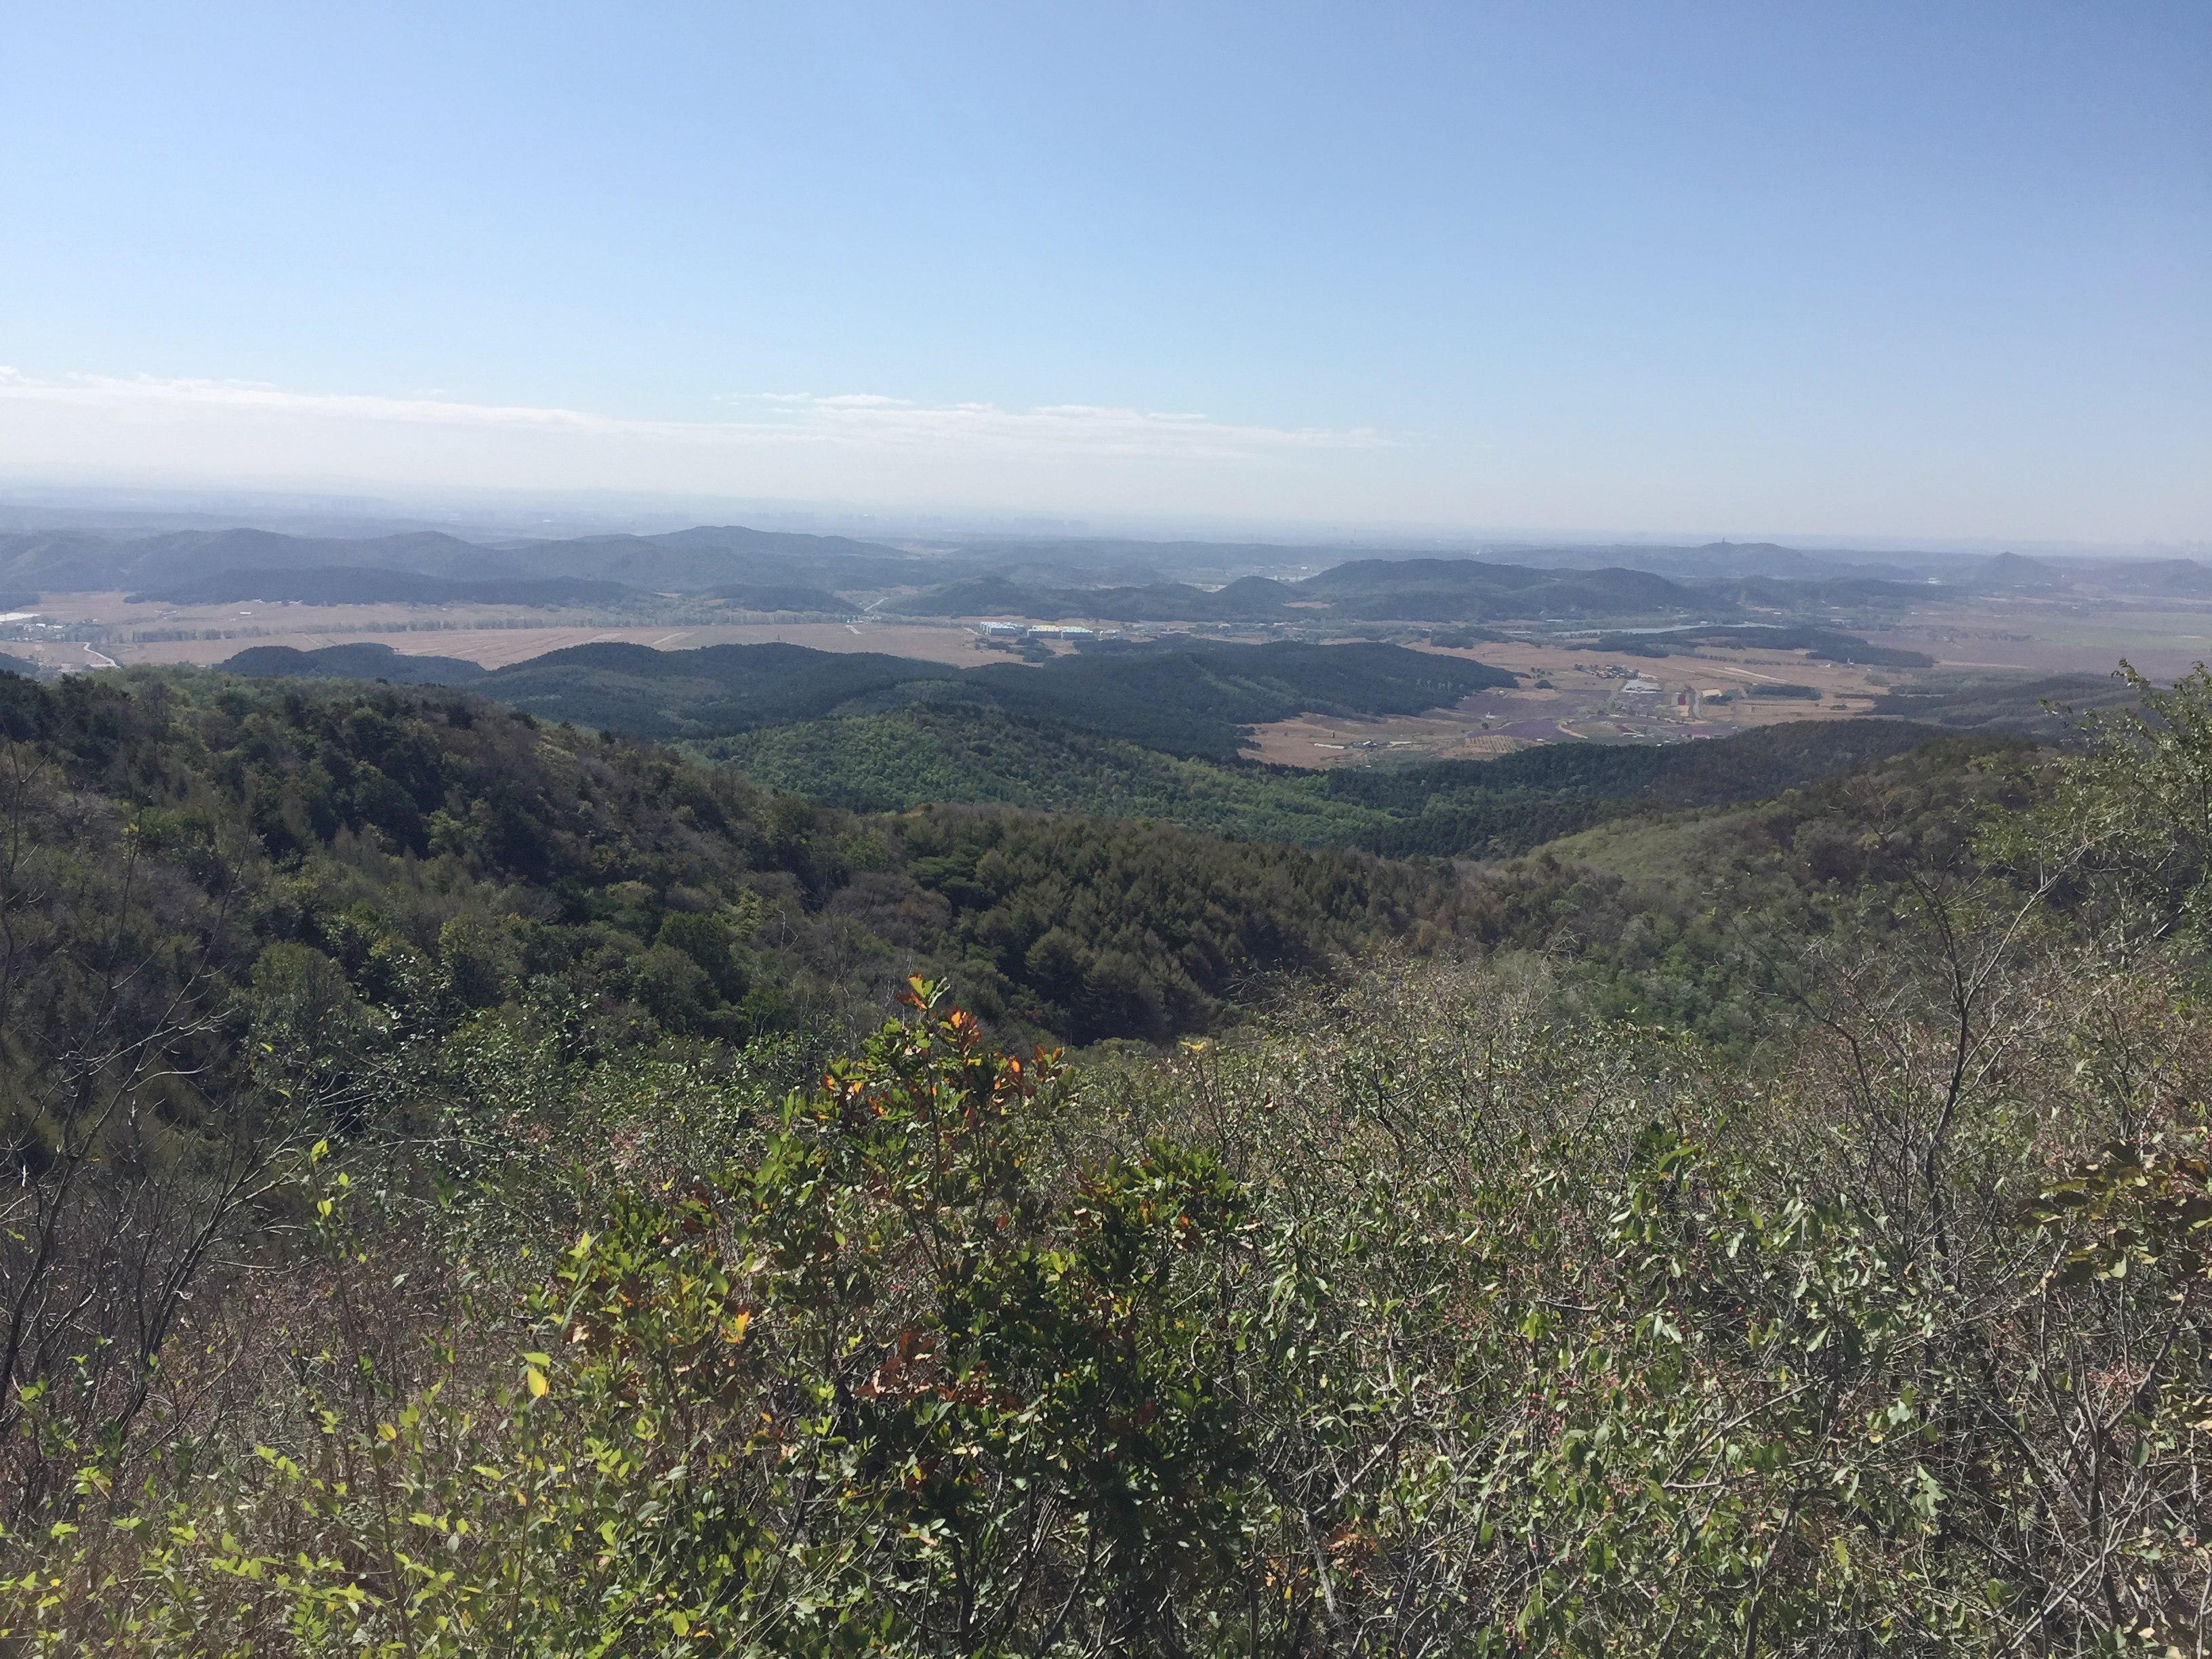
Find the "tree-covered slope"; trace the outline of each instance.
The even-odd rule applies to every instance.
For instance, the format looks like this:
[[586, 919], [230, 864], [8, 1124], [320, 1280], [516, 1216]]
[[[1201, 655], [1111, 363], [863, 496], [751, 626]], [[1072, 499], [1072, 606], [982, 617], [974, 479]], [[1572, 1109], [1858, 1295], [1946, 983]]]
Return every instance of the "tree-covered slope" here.
[[592, 644], [550, 653], [488, 675], [480, 690], [539, 715], [651, 737], [703, 739], [837, 712], [862, 712], [914, 698], [956, 698], [1090, 728], [1170, 753], [1233, 759], [1252, 726], [1308, 710], [1373, 714], [1410, 713], [1455, 702], [1475, 690], [1513, 683], [1510, 674], [1463, 659], [1377, 644], [1330, 646], [1168, 641], [1099, 647], [1031, 665], [1000, 663], [971, 669], [867, 653], [832, 653], [787, 644], [729, 645], [663, 653], [636, 645]]
[[[52, 823], [107, 824], [124, 842], [94, 840], [82, 855], [105, 869], [125, 846], [153, 856], [159, 879], [218, 881], [232, 896], [215, 984], [250, 982], [261, 952], [279, 942], [307, 950], [385, 1030], [440, 1030], [477, 1011], [555, 997], [596, 1044], [746, 1035], [866, 1022], [909, 972], [949, 975], [974, 1008], [1067, 1038], [1164, 1037], [1217, 1023], [1244, 988], [1451, 910], [1449, 879], [1363, 854], [1220, 840], [1167, 826], [940, 811], [865, 817], [757, 787], [730, 769], [559, 726], [447, 691], [136, 672], [40, 684], [0, 676], [0, 743], [33, 775]], [[1036, 938], [1067, 917], [1113, 919], [1106, 955], [1030, 954]], [[1004, 884], [975, 876], [988, 841], [1018, 873]], [[1073, 837], [1064, 860], [1020, 853]], [[1018, 920], [976, 931], [992, 910]]]
[[1389, 822], [1382, 811], [1331, 798], [1322, 777], [1180, 757], [1054, 721], [1021, 719], [981, 704], [933, 701], [881, 713], [769, 727], [699, 745], [702, 752], [732, 767], [757, 783], [859, 811], [898, 810], [937, 803], [998, 805], [1115, 817], [1156, 818], [1243, 839], [1350, 845]]
[[1088, 726], [1166, 752], [1231, 761], [1247, 739], [1249, 727], [1310, 710], [1340, 714], [1411, 714], [1454, 703], [1477, 690], [1515, 683], [1510, 674], [1468, 659], [1380, 644], [1317, 645], [1285, 641], [1254, 645], [1177, 641], [1100, 648], [1055, 658], [1033, 670], [1006, 663], [968, 671], [962, 687], [1011, 712]]
[[757, 730], [700, 746], [759, 783], [840, 805], [874, 811], [939, 803], [1000, 804], [1108, 817], [1157, 818], [1240, 839], [1353, 847], [1398, 855], [1504, 857], [1628, 814], [1751, 800], [1849, 771], [1934, 738], [1936, 731], [1899, 721], [1801, 722], [1762, 728], [1729, 738], [1663, 746], [1571, 744], [1535, 746], [1501, 758], [1300, 772], [1250, 763], [1179, 757], [1060, 723], [951, 702]]
[[952, 678], [958, 672], [939, 663], [872, 653], [829, 653], [784, 643], [715, 646], [685, 651], [659, 651], [642, 645], [608, 642], [570, 647], [492, 672], [479, 688], [484, 694], [544, 717], [647, 737], [709, 737], [770, 723], [816, 717], [858, 699], [919, 680]]
[[1771, 795], [1913, 749], [1937, 734], [1904, 720], [1863, 720], [1781, 723], [1726, 738], [1658, 746], [1561, 744], [1528, 748], [1494, 760], [1449, 761], [1339, 771], [1328, 775], [1332, 798], [1391, 814], [1392, 823], [1364, 837], [1362, 844], [1388, 853], [1498, 856], [1518, 853], [1620, 815], [1641, 810], [1713, 806]]

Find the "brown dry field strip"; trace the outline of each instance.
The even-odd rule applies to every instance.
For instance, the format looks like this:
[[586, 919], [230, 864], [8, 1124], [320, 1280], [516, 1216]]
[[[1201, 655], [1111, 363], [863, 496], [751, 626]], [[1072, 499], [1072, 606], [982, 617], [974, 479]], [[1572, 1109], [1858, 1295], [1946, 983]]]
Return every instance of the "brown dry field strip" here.
[[[1844, 719], [1869, 711], [1878, 689], [1865, 669], [1813, 663], [1797, 653], [1706, 650], [1693, 657], [1623, 657], [1520, 641], [1484, 641], [1471, 649], [1438, 651], [1508, 669], [1522, 678], [1520, 688], [1480, 691], [1454, 708], [1416, 715], [1357, 720], [1309, 714], [1259, 727], [1243, 752], [1254, 758], [1282, 764], [1326, 769], [1388, 757], [1471, 758], [1505, 753], [1530, 743], [1568, 741], [1662, 742], [1708, 737], [1795, 719]], [[1822, 693], [1819, 699], [1752, 700], [1743, 693], [1759, 683], [1810, 685]], [[1699, 701], [1695, 716], [1674, 705], [1678, 692], [1730, 691], [1726, 702]], [[1626, 685], [1656, 683], [1657, 692], [1630, 693]]]

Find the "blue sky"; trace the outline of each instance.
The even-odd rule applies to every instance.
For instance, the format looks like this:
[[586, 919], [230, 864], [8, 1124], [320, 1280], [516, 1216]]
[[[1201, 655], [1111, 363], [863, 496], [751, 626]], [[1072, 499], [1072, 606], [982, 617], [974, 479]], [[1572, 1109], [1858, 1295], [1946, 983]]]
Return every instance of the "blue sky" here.
[[2212, 536], [2212, 6], [2191, 3], [1075, 6], [38, 5], [0, 3], [0, 473], [7, 477], [653, 491], [898, 506], [1534, 529], [2184, 541]]

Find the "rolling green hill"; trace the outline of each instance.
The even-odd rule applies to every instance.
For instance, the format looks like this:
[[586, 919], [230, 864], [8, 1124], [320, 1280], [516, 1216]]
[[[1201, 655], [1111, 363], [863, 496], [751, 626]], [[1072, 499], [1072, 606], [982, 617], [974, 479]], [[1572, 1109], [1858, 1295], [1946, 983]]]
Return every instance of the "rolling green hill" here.
[[915, 699], [979, 702], [1026, 718], [1060, 720], [1176, 755], [1234, 760], [1249, 726], [1309, 710], [1365, 714], [1405, 714], [1454, 703], [1479, 689], [1513, 684], [1511, 675], [1475, 662], [1383, 645], [1230, 644], [1206, 641], [1097, 646], [1034, 666], [1000, 662], [964, 671], [938, 663], [870, 653], [830, 653], [786, 644], [731, 645], [665, 653], [629, 644], [591, 644], [550, 653], [489, 674], [479, 687], [485, 694], [548, 718], [656, 738], [703, 739], [837, 713], [867, 713]]
[[1361, 560], [1334, 568], [1295, 586], [1298, 599], [1327, 600], [1339, 614], [1358, 618], [1476, 622], [1506, 618], [1658, 614], [1698, 610], [1706, 603], [1697, 592], [1650, 573], [1615, 568], [1597, 570], [1537, 569], [1468, 559]]
[[480, 687], [485, 694], [545, 718], [651, 737], [709, 737], [773, 722], [817, 717], [857, 699], [917, 680], [952, 678], [958, 672], [942, 664], [871, 653], [833, 653], [788, 644], [733, 645], [665, 653], [637, 644], [593, 643], [551, 653], [494, 672]]
[[1308, 844], [1354, 844], [1391, 823], [1386, 812], [1331, 797], [1322, 777], [1180, 757], [1054, 721], [1022, 719], [983, 705], [949, 702], [918, 703], [896, 710], [764, 728], [697, 745], [704, 755], [725, 761], [760, 786], [799, 793], [823, 803], [863, 811], [902, 810], [939, 802], [999, 805], [1116, 817], [1157, 818], [1243, 840], [1272, 840]]
[[1480, 689], [1515, 684], [1512, 675], [1476, 662], [1380, 644], [1318, 645], [1279, 641], [1261, 645], [1176, 641], [1097, 648], [1057, 658], [1034, 669], [1001, 663], [968, 672], [962, 684], [1008, 712], [1086, 726], [1170, 753], [1234, 761], [1251, 727], [1310, 710], [1341, 714], [1410, 714], [1455, 703]]
[[1355, 847], [1395, 855], [1502, 857], [1643, 807], [1716, 805], [1775, 793], [1912, 746], [1934, 734], [1929, 728], [1889, 720], [1790, 724], [1722, 740], [1657, 747], [1549, 744], [1501, 758], [1303, 773], [1245, 762], [1238, 754], [1250, 726], [1313, 708], [1351, 715], [1418, 712], [1509, 678], [1477, 662], [1387, 646], [1195, 642], [1088, 649], [1034, 667], [1002, 662], [966, 671], [925, 660], [769, 644], [665, 652], [617, 642], [574, 647], [486, 674], [470, 663], [398, 656], [383, 647], [254, 647], [231, 659], [233, 672], [463, 684], [544, 719], [681, 741], [765, 784], [854, 811], [900, 810], [935, 803], [993, 805], [1170, 822], [1243, 840]]
[[[1310, 966], [1449, 909], [1449, 878], [1349, 849], [1310, 850], [1253, 837], [1232, 843], [1171, 825], [950, 805], [866, 817], [758, 787], [731, 769], [544, 722], [449, 690], [137, 670], [41, 684], [0, 675], [0, 740], [49, 770], [39, 790], [74, 792], [77, 810], [135, 826], [141, 848], [196, 881], [238, 883], [246, 908], [222, 921], [215, 974], [249, 975], [258, 953], [275, 942], [327, 956], [405, 1020], [438, 1024], [551, 987], [609, 1042], [759, 1033], [799, 1021], [866, 1019], [906, 973], [951, 975], [975, 1009], [1066, 1038], [1167, 1037], [1213, 1024], [1253, 976]], [[1032, 948], [1055, 927], [1083, 929], [1081, 947]], [[939, 720], [1003, 720], [986, 709], [919, 711]], [[1060, 752], [1128, 747], [1071, 732]], [[203, 904], [165, 887], [147, 902]], [[1206, 768], [1150, 757], [1167, 772]], [[76, 836], [58, 817], [40, 835]]]
[[487, 671], [471, 659], [400, 653], [386, 644], [360, 641], [307, 650], [282, 646], [251, 647], [234, 655], [222, 665], [222, 672], [252, 678], [284, 678], [380, 680], [392, 684], [465, 685], [482, 679]]
[[858, 810], [895, 810], [935, 803], [997, 804], [1115, 817], [1156, 818], [1239, 839], [1353, 847], [1397, 855], [1504, 857], [1640, 811], [1722, 805], [1803, 786], [1910, 750], [1938, 734], [1904, 721], [1804, 722], [1761, 728], [1732, 738], [1656, 747], [1559, 744], [1498, 758], [1315, 772], [1169, 755], [1062, 724], [952, 702], [764, 728], [697, 746], [761, 784]]
[[1768, 796], [1911, 750], [1938, 734], [1905, 720], [1794, 722], [1759, 728], [1732, 738], [1657, 747], [1559, 744], [1525, 749], [1492, 761], [1444, 761], [1397, 768], [1346, 770], [1328, 775], [1332, 798], [1390, 813], [1391, 825], [1364, 836], [1361, 845], [1394, 854], [1503, 856], [1521, 852], [1633, 811], [1714, 806]]

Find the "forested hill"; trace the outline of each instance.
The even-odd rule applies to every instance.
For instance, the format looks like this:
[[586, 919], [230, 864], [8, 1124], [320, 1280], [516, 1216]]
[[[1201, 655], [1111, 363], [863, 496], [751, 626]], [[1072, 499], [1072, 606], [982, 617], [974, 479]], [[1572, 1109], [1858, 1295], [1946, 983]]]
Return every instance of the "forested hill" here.
[[937, 810], [869, 818], [753, 788], [730, 769], [562, 726], [446, 691], [238, 681], [143, 672], [40, 684], [0, 676], [0, 733], [27, 764], [15, 809], [57, 840], [42, 855], [74, 858], [119, 881], [126, 854], [150, 856], [178, 909], [146, 925], [183, 929], [216, 957], [212, 986], [243, 989], [272, 947], [375, 1030], [441, 1030], [479, 1010], [554, 999], [592, 1044], [631, 1045], [671, 1034], [740, 1041], [767, 1031], [843, 1030], [874, 1017], [908, 973], [945, 975], [988, 1017], [1079, 1042], [1207, 1030], [1236, 990], [1382, 940], [1453, 926], [1455, 889], [1442, 877], [1358, 854], [1225, 843], [1164, 826]]
[[1349, 769], [1327, 775], [1332, 799], [1387, 814], [1390, 822], [1358, 836], [1358, 844], [1395, 854], [1516, 854], [1620, 815], [1657, 808], [1707, 808], [1773, 795], [1909, 751], [1937, 736], [1936, 730], [1903, 720], [1786, 722], [1715, 740], [1662, 745], [1559, 744], [1529, 747], [1493, 760], [1446, 761], [1393, 768]]
[[763, 785], [860, 811], [896, 811], [938, 803], [1009, 805], [1036, 810], [1162, 820], [1237, 838], [1317, 845], [1350, 845], [1393, 822], [1389, 813], [1333, 798], [1322, 775], [1176, 756], [1055, 720], [1024, 719], [980, 703], [921, 701], [894, 710], [775, 726], [696, 744], [698, 750]]
[[831, 653], [787, 644], [729, 645], [665, 653], [629, 644], [589, 644], [548, 653], [486, 675], [477, 690], [541, 716], [655, 738], [707, 738], [775, 724], [922, 699], [948, 698], [978, 702], [1024, 716], [1057, 719], [1170, 753], [1233, 759], [1254, 726], [1312, 709], [1348, 714], [1407, 714], [1455, 703], [1476, 690], [1513, 684], [1512, 675], [1468, 659], [1380, 644], [1320, 646], [1288, 641], [1252, 644], [1180, 641], [1102, 645], [1034, 665], [1000, 663], [971, 669], [867, 653]]
[[947, 702], [762, 728], [698, 746], [759, 781], [839, 805], [879, 811], [938, 802], [1002, 804], [1054, 811], [1162, 819], [1243, 839], [1363, 848], [1401, 855], [1503, 858], [1614, 817], [1653, 809], [1709, 807], [1771, 795], [1904, 752], [1939, 735], [1936, 729], [1895, 720], [1784, 723], [1723, 739], [1662, 745], [1548, 744], [1491, 759], [1351, 768], [1324, 773], [1170, 755], [1050, 719], [1024, 718], [989, 708]]
[[[1064, 817], [906, 800], [872, 813], [759, 788], [736, 772], [424, 687], [357, 690], [141, 671], [40, 685], [0, 676], [0, 735], [47, 768], [40, 811], [77, 813], [95, 864], [125, 845], [214, 882], [225, 893], [224, 972], [246, 983], [265, 947], [294, 945], [344, 975], [351, 997], [397, 1026], [433, 1027], [479, 1009], [557, 993], [599, 1041], [630, 1044], [671, 1032], [735, 1040], [775, 1030], [850, 1028], [911, 971], [944, 975], [986, 1017], [1079, 1042], [1209, 1030], [1242, 988], [1393, 940], [1427, 947], [1489, 926], [1494, 903], [1450, 874], [1372, 857], [1372, 849], [1479, 832], [1491, 856], [1644, 808], [1739, 800], [1899, 751], [1919, 735], [1903, 725], [1781, 726], [1750, 740], [1656, 750], [1547, 749], [1503, 762], [1319, 778], [1178, 760], [1063, 727], [1049, 753], [1070, 787], [1065, 799], [999, 803], [1059, 807]], [[917, 714], [963, 740], [961, 764], [1012, 732], [1014, 770], [1031, 777], [1039, 727], [960, 707], [872, 718], [894, 722]], [[1176, 817], [1241, 832], [1236, 843], [1171, 826]]]

